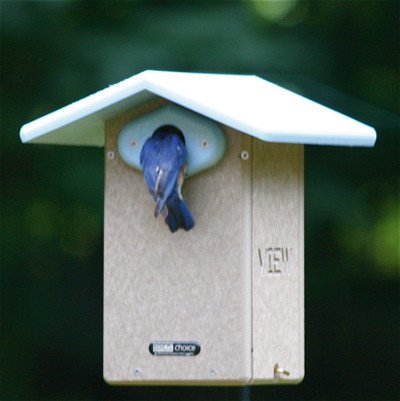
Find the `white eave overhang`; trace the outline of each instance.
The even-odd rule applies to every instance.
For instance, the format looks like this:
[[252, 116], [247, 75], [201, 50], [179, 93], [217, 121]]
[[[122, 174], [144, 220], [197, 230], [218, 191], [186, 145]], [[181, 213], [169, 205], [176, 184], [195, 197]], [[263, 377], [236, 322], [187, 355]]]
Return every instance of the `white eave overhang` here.
[[260, 78], [256, 76], [170, 72], [149, 70], [141, 73], [24, 125], [20, 132], [21, 142], [72, 145], [104, 146], [105, 121], [123, 112], [159, 97], [187, 108], [218, 122], [265, 141], [271, 142], [351, 146], [373, 146], [376, 139], [376, 131], [371, 127], [333, 110]]

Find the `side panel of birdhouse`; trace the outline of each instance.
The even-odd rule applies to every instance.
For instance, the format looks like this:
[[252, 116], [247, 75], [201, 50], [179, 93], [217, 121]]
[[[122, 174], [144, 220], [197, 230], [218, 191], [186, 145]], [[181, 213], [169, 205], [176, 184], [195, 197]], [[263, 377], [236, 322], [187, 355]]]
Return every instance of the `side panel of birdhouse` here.
[[[106, 125], [105, 153], [106, 157], [104, 267], [104, 379], [113, 384], [246, 384], [251, 378], [251, 221], [250, 168], [240, 158], [241, 151], [248, 138], [231, 132], [227, 134], [227, 154], [217, 167], [188, 179], [183, 188], [183, 195], [196, 221], [194, 229], [189, 232], [180, 230], [172, 235], [162, 217], [154, 218], [154, 203], [145, 186], [142, 173], [131, 168], [122, 161], [117, 152], [117, 137], [122, 126], [138, 114], [132, 113], [110, 121]], [[190, 352], [186, 355], [176, 352], [173, 344], [197, 346], [196, 355]], [[155, 348], [161, 353], [153, 355]]]
[[303, 160], [303, 145], [267, 143], [253, 138], [252, 157], [252, 194], [252, 217], [253, 221], [252, 240], [253, 336], [253, 383], [298, 382], [302, 380], [304, 373], [304, 249]]

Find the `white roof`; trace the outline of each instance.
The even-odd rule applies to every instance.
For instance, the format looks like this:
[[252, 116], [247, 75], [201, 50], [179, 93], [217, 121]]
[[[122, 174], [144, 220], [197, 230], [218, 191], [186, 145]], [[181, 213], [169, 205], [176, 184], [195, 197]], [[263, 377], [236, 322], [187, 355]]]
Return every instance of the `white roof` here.
[[201, 114], [223, 124], [265, 141], [274, 142], [358, 146], [373, 146], [377, 135], [373, 128], [256, 76], [155, 71], [148, 70], [134, 76], [22, 126], [20, 133], [22, 142], [49, 143], [71, 145], [83, 145], [104, 146], [104, 122], [111, 117], [150, 100], [155, 97], [161, 97]]

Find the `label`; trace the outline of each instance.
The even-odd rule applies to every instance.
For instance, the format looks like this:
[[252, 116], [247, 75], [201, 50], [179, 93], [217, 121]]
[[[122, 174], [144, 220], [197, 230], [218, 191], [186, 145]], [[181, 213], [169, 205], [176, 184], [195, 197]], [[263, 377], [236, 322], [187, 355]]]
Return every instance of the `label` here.
[[194, 356], [200, 353], [201, 347], [197, 342], [181, 341], [154, 341], [149, 346], [149, 350], [152, 355], [159, 356]]

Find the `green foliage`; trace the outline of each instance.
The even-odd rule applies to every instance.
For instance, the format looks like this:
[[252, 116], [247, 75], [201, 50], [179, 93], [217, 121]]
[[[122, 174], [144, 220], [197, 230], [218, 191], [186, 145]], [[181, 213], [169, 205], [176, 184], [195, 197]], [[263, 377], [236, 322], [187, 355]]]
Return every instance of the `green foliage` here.
[[230, 388], [113, 388], [102, 382], [102, 277], [103, 149], [26, 145], [19, 143], [18, 131], [24, 123], [146, 69], [245, 73], [261, 75], [378, 128], [378, 141], [374, 149], [319, 147], [306, 147], [306, 378], [298, 387], [257, 387], [251, 389], [251, 400], [277, 399], [314, 400], [395, 399], [398, 393], [399, 353], [399, 134], [398, 115], [399, 75], [399, 3], [386, 1], [295, 1], [191, 2], [61, 1], [1, 1], [1, 268], [1, 329], [0, 398], [6, 400], [188, 399], [233, 400], [247, 397], [242, 390]]

